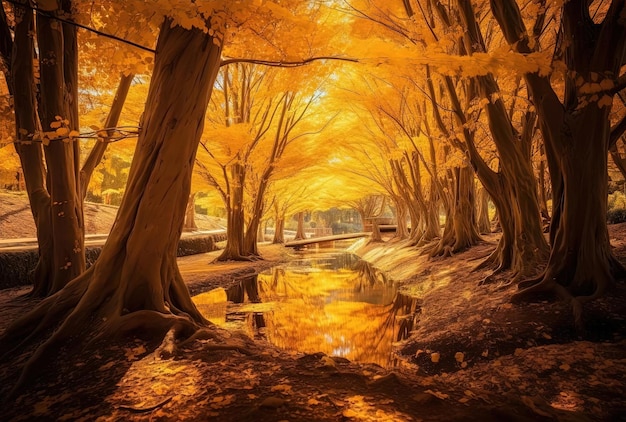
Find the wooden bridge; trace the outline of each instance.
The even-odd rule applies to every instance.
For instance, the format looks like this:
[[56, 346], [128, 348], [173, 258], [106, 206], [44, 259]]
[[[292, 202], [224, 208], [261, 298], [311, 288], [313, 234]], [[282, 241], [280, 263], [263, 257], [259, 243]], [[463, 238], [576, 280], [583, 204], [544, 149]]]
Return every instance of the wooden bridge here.
[[361, 232], [357, 233], [351, 233], [341, 234], [329, 236], [324, 236], [290, 241], [283, 244], [287, 247], [298, 247], [313, 244], [327, 244], [332, 245], [332, 242], [339, 240], [345, 240], [352, 239], [369, 236], [372, 232]]

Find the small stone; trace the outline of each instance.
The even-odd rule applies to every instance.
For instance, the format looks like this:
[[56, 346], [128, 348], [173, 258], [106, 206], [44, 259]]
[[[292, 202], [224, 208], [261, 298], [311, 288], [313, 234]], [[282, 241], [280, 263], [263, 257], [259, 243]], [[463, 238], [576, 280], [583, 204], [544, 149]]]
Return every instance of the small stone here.
[[274, 408], [274, 409], [278, 408], [282, 406], [286, 403], [286, 400], [276, 397], [267, 397], [261, 402], [260, 407], [263, 408]]

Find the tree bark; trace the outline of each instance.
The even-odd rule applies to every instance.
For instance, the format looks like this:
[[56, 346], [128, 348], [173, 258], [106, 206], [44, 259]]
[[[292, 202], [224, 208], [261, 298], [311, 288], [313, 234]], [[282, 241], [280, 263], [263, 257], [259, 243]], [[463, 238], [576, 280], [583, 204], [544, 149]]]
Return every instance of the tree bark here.
[[478, 219], [477, 223], [479, 234], [491, 234], [491, 225], [489, 217], [489, 209], [488, 202], [489, 196], [486, 190], [481, 187], [478, 194], [478, 204], [477, 215]]
[[[72, 279], [81, 274], [85, 270], [84, 227], [80, 182], [78, 176], [80, 157], [78, 141], [70, 139], [50, 140], [57, 137], [53, 124], [60, 124], [69, 131], [78, 127], [76, 105], [77, 90], [75, 85], [76, 76], [70, 73], [75, 72], [77, 57], [74, 32], [63, 28], [67, 25], [43, 15], [38, 15], [36, 28], [38, 42], [41, 98], [39, 109], [44, 142], [43, 148], [47, 171], [47, 189], [50, 195], [50, 205], [48, 209], [40, 211], [50, 213], [49, 227], [41, 227], [42, 232], [50, 234], [40, 247], [40, 255], [47, 256], [49, 260], [41, 260], [51, 265], [50, 270], [37, 271], [32, 294], [36, 296], [46, 296], [58, 291]], [[68, 81], [74, 84], [68, 87]]]
[[426, 250], [431, 257], [440, 256], [449, 256], [467, 249], [476, 244], [482, 240], [478, 233], [476, 224], [475, 203], [474, 173], [470, 166], [454, 168], [454, 178], [455, 182], [454, 193], [454, 197], [451, 210], [451, 217], [447, 224], [441, 239], [433, 246]]
[[[471, 78], [469, 89], [471, 98], [475, 95], [474, 90], [478, 91], [482, 97], [489, 100], [485, 107], [488, 118], [490, 131], [497, 149], [501, 169], [498, 174], [488, 167], [476, 149], [472, 133], [465, 129], [463, 131], [467, 147], [467, 152], [481, 182], [491, 197], [499, 213], [503, 232], [498, 248], [479, 268], [489, 266], [497, 271], [513, 269], [516, 277], [532, 274], [547, 259], [548, 247], [543, 235], [534, 175], [529, 154], [535, 120], [533, 114], [527, 112], [524, 129], [521, 134], [513, 127], [510, 117], [499, 94], [499, 87], [493, 75], [488, 74]], [[469, 55], [476, 51], [485, 52], [486, 48], [471, 2], [467, 0], [458, 0], [460, 16], [466, 30], [464, 44], [460, 47]], [[455, 91], [451, 77], [445, 77], [445, 83], [461, 124], [466, 124], [466, 118]]]
[[196, 309], [179, 272], [176, 261], [177, 244], [182, 230], [185, 208], [190, 192], [192, 168], [199, 140], [203, 129], [204, 115], [220, 63], [221, 42], [198, 29], [186, 30], [167, 19], [163, 23], [157, 44], [154, 69], [146, 104], [144, 122], [131, 167], [126, 192], [110, 235], [96, 264], [56, 294], [42, 301], [34, 310], [11, 325], [2, 336], [2, 348], [5, 353], [15, 346], [35, 339], [60, 317], [63, 322], [50, 338], [39, 347], [23, 371], [19, 383], [30, 379], [36, 372], [38, 365], [48, 361], [54, 350], [69, 337], [76, 336], [83, 339], [86, 331], [108, 337], [139, 329], [143, 335], [162, 335], [173, 326], [190, 331], [207, 322]]
[[284, 215], [279, 215], [276, 212], [275, 217], [275, 227], [274, 236], [272, 242], [274, 244], [281, 244], [285, 243], [284, 236], [284, 223], [285, 219]]
[[245, 226], [243, 202], [244, 196], [245, 166], [238, 162], [231, 164], [231, 181], [229, 197], [227, 199], [227, 235], [226, 246], [220, 255], [217, 260], [220, 261], [234, 260], [243, 261], [249, 260], [244, 247], [244, 234]]
[[306, 238], [306, 236], [304, 230], [304, 212], [300, 211], [302, 212], [298, 212], [297, 217], [297, 228], [294, 240], [301, 240]]
[[[18, 141], [15, 146], [21, 162], [26, 187], [36, 228], [39, 248], [39, 259], [33, 274], [33, 296], [45, 297], [59, 290], [71, 279], [83, 272], [85, 267], [84, 244], [83, 202], [90, 176], [106, 148], [106, 143], [98, 143], [81, 170], [79, 142], [68, 138], [50, 141], [58, 135], [55, 131], [59, 126], [64, 130], [78, 130], [78, 72], [76, 27], [45, 16], [39, 16], [35, 32], [32, 10], [16, 4], [14, 8], [16, 23], [10, 63], [6, 71], [10, 92], [20, 93], [14, 99], [15, 116]], [[40, 61], [40, 96], [39, 107], [36, 95], [33, 62], [34, 34], [38, 37], [38, 50]], [[110, 115], [111, 125], [115, 125], [125, 99], [125, 94], [114, 102]], [[63, 0], [62, 9], [71, 15], [71, 1]], [[9, 51], [3, 43], [2, 53], [5, 57]], [[41, 142], [41, 131], [46, 132], [45, 142]], [[32, 137], [39, 132], [39, 140]]]
[[[621, 67], [626, 63], [626, 32], [623, 19], [624, 0], [612, 1], [602, 23], [596, 24], [591, 19], [587, 3], [580, 0], [571, 0], [562, 6], [562, 29], [565, 62], [567, 67], [564, 102], [560, 102], [547, 77], [532, 73], [525, 74], [525, 79], [539, 118], [540, 127], [545, 143], [553, 193], [553, 207], [550, 257], [545, 271], [540, 277], [520, 283], [521, 291], [512, 298], [516, 301], [530, 299], [541, 293], [554, 293], [565, 299], [571, 299], [577, 321], [581, 318], [581, 304], [604, 294], [617, 276], [624, 276], [624, 270], [611, 252], [606, 221], [607, 197], [607, 154], [609, 146], [610, 125], [609, 118], [611, 105], [600, 105], [598, 99], [607, 94], [611, 100], [613, 94], [605, 92], [593, 98], [580, 92], [581, 82], [590, 83], [598, 78], [616, 81]], [[513, 0], [492, 1], [491, 8], [508, 42], [522, 53], [530, 53], [531, 49], [519, 8]]]
[[189, 197], [186, 208], [183, 227], [183, 230], [188, 231], [193, 231], [198, 229], [195, 219], [195, 202], [196, 192], [193, 192]]

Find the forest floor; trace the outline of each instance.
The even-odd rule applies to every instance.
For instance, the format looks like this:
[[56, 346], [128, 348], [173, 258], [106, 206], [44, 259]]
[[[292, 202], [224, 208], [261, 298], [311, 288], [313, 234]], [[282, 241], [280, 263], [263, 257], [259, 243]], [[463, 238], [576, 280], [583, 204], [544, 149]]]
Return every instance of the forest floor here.
[[[212, 326], [200, 338], [179, 349], [169, 337], [155, 343], [134, 339], [66, 350], [50, 357], [46, 367], [15, 396], [6, 400], [8, 389], [15, 384], [25, 355], [17, 353], [0, 361], [0, 420], [22, 421], [41, 420], [155, 421], [202, 420], [237, 421], [529, 421], [626, 421], [626, 300], [621, 291], [609, 299], [598, 300], [585, 307], [582, 328], [576, 329], [568, 305], [548, 300], [532, 304], [513, 305], [508, 300], [517, 288], [507, 284], [507, 273], [499, 275], [492, 283], [479, 285], [489, 272], [470, 270], [495, 247], [497, 235], [489, 235], [479, 246], [445, 259], [430, 259], [394, 240], [362, 247], [358, 252], [399, 284], [401, 291], [419, 299], [419, 313], [409, 338], [398, 345], [399, 366], [387, 369], [371, 364], [362, 364], [320, 354], [306, 354], [283, 351], [267, 343]], [[181, 272], [192, 290], [223, 286], [288, 258], [286, 249], [266, 244], [260, 249], [265, 261], [212, 263], [218, 252], [179, 258]], [[34, 305], [36, 301], [20, 298], [28, 288], [0, 290], [0, 331]], [[626, 264], [626, 224], [610, 226], [611, 239], [618, 257]]]

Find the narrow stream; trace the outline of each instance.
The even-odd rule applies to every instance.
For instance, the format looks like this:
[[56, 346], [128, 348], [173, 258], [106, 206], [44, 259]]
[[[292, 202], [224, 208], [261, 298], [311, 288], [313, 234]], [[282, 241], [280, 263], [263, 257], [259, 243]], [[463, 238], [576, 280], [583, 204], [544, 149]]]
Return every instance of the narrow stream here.
[[253, 337], [264, 339], [283, 349], [309, 353], [323, 352], [331, 356], [340, 356], [354, 361], [373, 363], [386, 367], [393, 366], [394, 362], [392, 351], [393, 344], [407, 337], [419, 312], [416, 300], [398, 293], [394, 285], [368, 263], [351, 254], [339, 251], [325, 252], [305, 252], [297, 259], [273, 268], [267, 272], [241, 280], [238, 284], [228, 289], [219, 288], [194, 296], [194, 301], [204, 316], [214, 323], [225, 328], [243, 330]]

